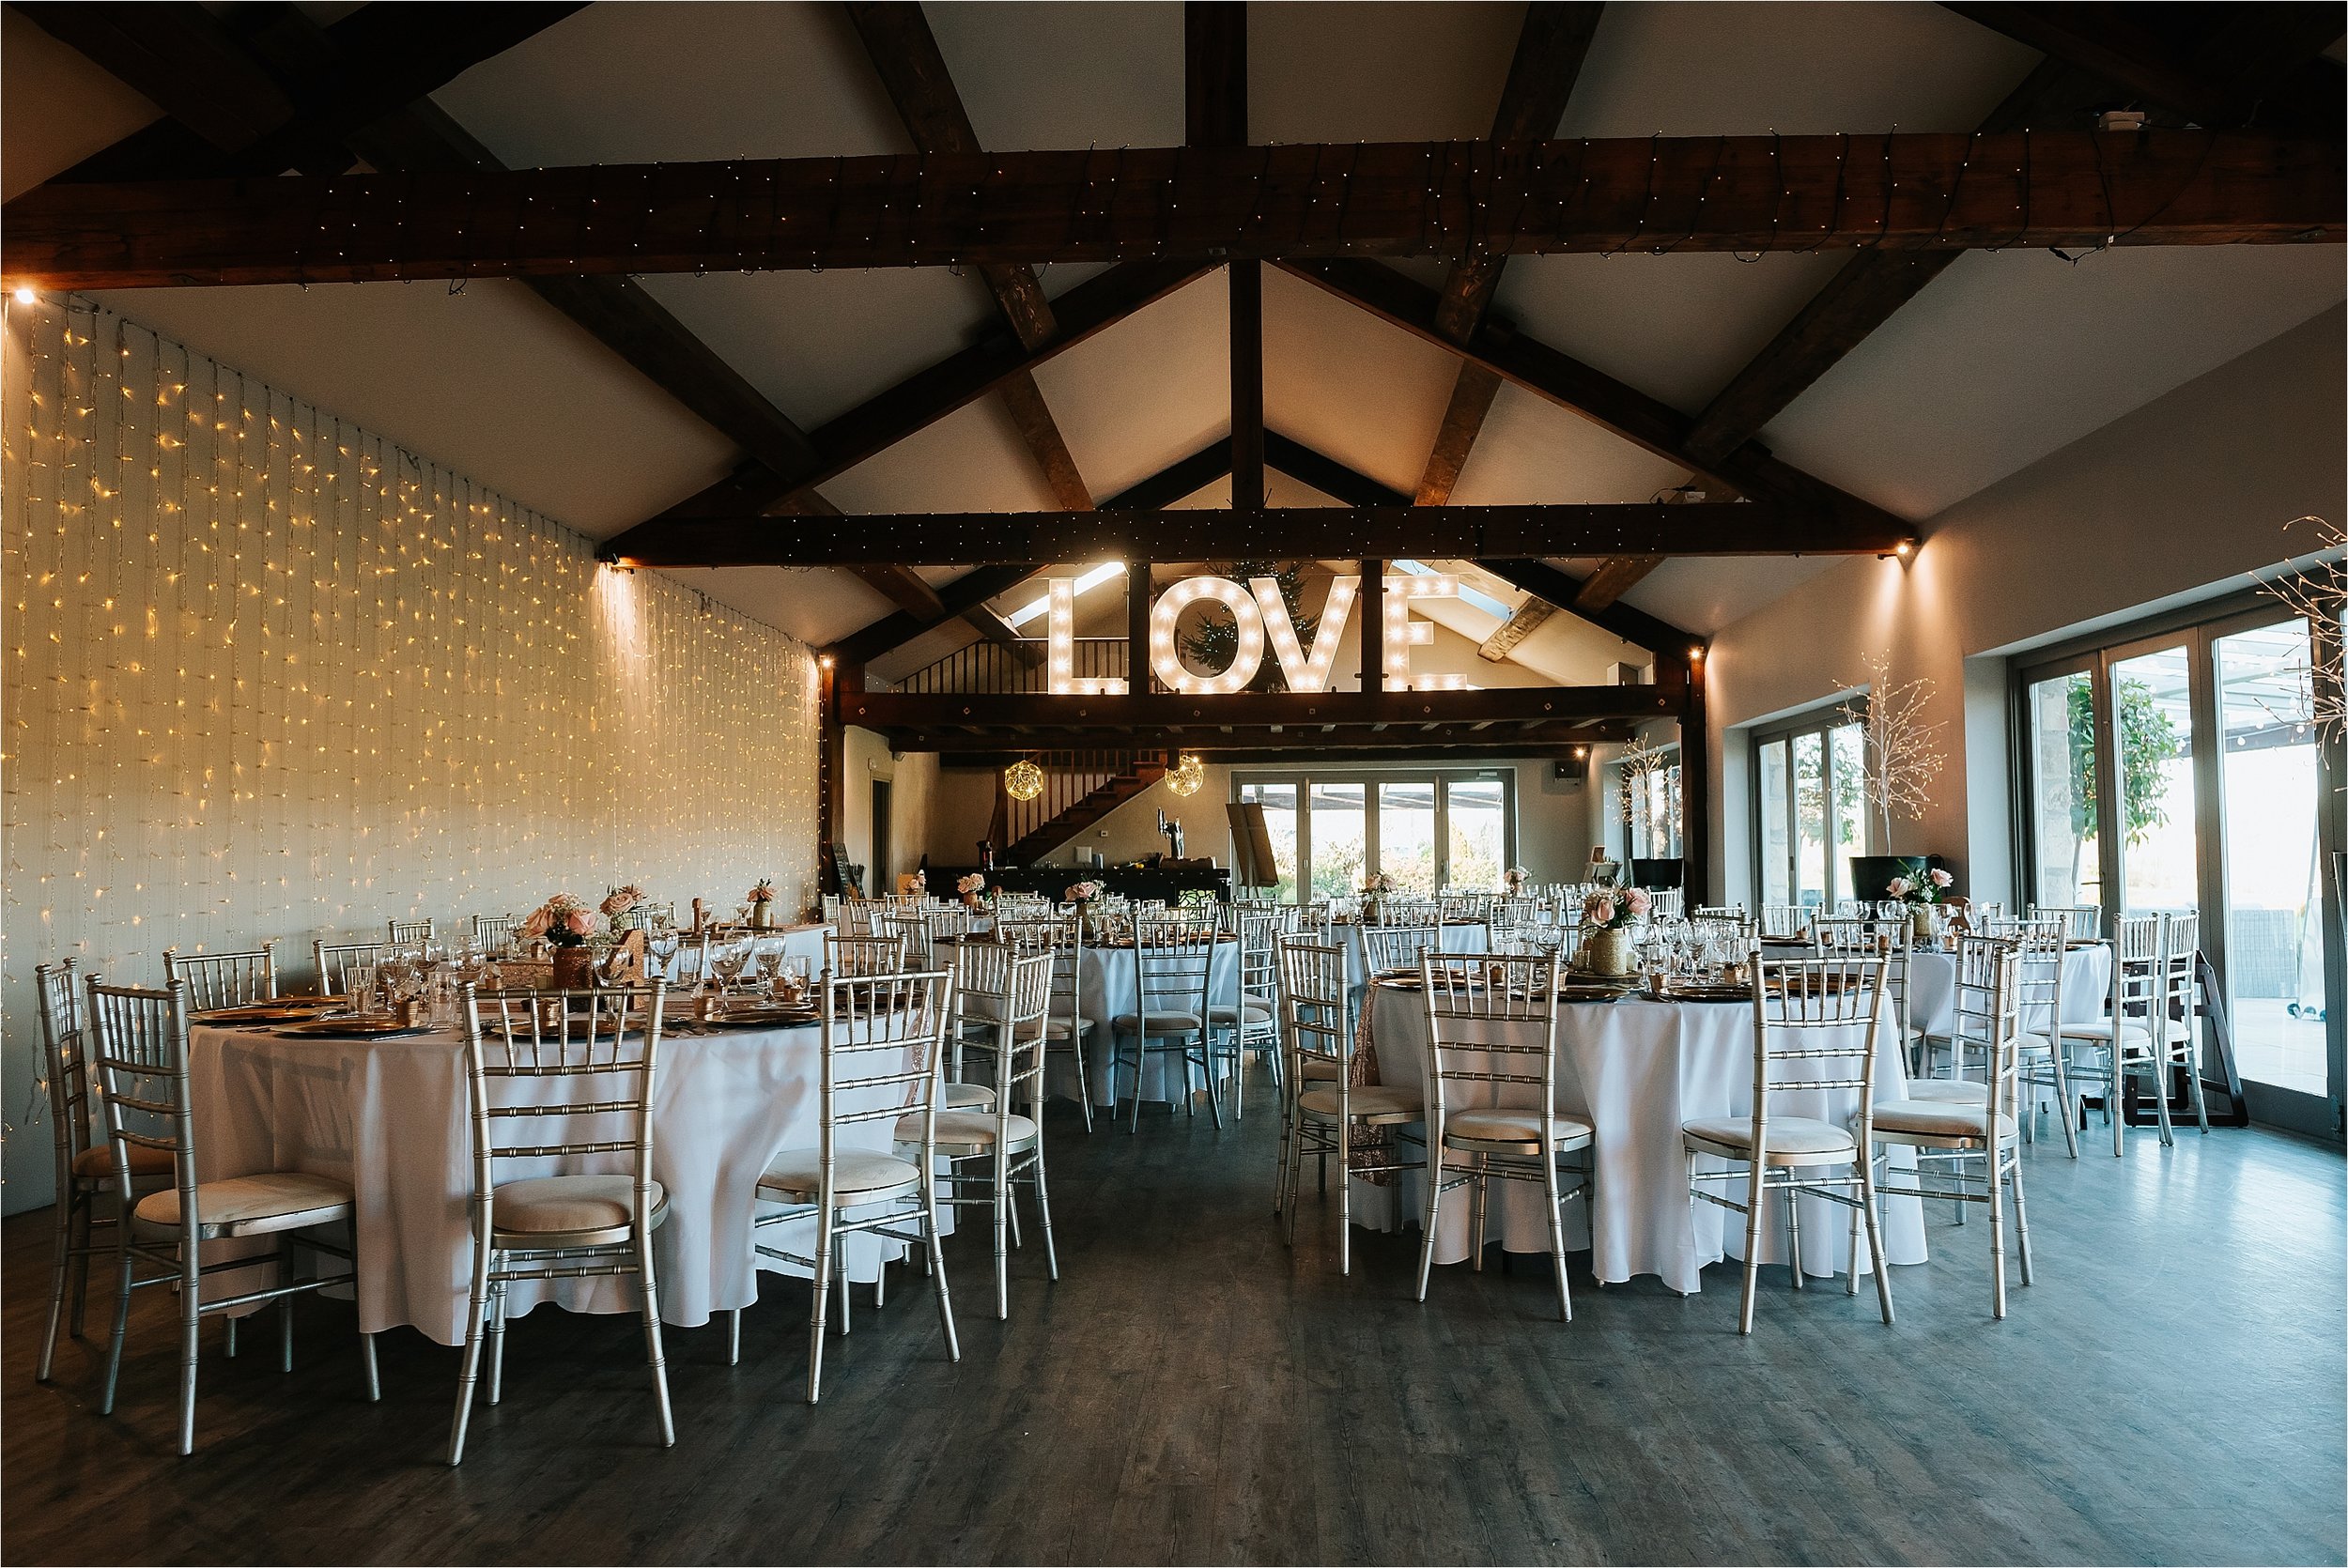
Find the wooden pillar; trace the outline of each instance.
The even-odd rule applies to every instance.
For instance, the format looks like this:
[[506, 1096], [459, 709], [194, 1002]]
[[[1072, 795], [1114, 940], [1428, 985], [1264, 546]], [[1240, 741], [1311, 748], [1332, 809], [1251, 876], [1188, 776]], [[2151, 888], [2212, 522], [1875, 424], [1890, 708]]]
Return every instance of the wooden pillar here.
[[1360, 688], [1365, 693], [1383, 692], [1383, 640], [1384, 561], [1360, 561], [1361, 584], [1355, 612], [1359, 619]]
[[1713, 884], [1710, 803], [1714, 792], [1708, 746], [1706, 663], [1700, 648], [1687, 660], [1685, 695], [1681, 712], [1681, 828], [1684, 875], [1683, 884], [1688, 908], [1718, 902], [1721, 890]]
[[1129, 631], [1129, 692], [1135, 695], [1151, 692], [1150, 632], [1151, 608], [1152, 565], [1147, 560], [1129, 563], [1128, 585]]
[[862, 666], [843, 664], [829, 653], [819, 656], [817, 698], [818, 840], [818, 893], [842, 894], [843, 869], [838, 864], [831, 848], [839, 840], [843, 813], [843, 732], [839, 694], [844, 680], [852, 674], [858, 688], [863, 681]]
[[1229, 350], [1232, 465], [1231, 509], [1235, 515], [1259, 511], [1265, 505], [1261, 278], [1260, 262], [1237, 259], [1229, 264]]

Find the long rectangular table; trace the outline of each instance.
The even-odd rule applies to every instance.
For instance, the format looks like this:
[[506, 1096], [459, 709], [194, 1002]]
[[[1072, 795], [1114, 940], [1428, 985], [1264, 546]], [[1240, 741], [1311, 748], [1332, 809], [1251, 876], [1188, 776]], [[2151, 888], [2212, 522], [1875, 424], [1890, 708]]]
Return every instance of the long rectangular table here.
[[[442, 1345], [461, 1344], [472, 1249], [468, 1210], [473, 1181], [461, 1039], [453, 1030], [378, 1041], [336, 1041], [201, 1025], [191, 1031], [191, 1086], [201, 1180], [284, 1169], [313, 1172], [348, 1182], [355, 1191], [360, 1323], [368, 1331], [409, 1324]], [[655, 1084], [653, 1173], [669, 1193], [668, 1217], [656, 1234], [655, 1261], [664, 1322], [688, 1328], [755, 1300], [754, 1267], [804, 1273], [751, 1253], [750, 1232], [756, 1183], [776, 1152], [819, 1142], [820, 1029], [807, 1026], [664, 1036]], [[509, 1314], [551, 1301], [577, 1312], [625, 1313], [637, 1311], [629, 1280], [605, 1278], [514, 1284]], [[502, 1162], [498, 1178], [620, 1170], [619, 1156]], [[862, 1234], [848, 1238], [849, 1277], [870, 1282], [903, 1245]], [[842, 1146], [888, 1148], [890, 1124], [881, 1119], [842, 1128]], [[804, 1253], [812, 1250], [811, 1222], [781, 1230], [779, 1244]], [[941, 1210], [941, 1228], [951, 1230], [951, 1210]]]

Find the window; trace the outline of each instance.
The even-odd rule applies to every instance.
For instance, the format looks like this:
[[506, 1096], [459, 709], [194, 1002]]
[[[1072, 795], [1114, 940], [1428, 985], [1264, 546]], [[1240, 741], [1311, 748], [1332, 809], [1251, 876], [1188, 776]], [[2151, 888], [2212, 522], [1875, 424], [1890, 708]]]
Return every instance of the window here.
[[1471, 772], [1238, 776], [1233, 780], [1236, 800], [1262, 804], [1281, 878], [1276, 889], [1284, 899], [1304, 888], [1307, 899], [1357, 895], [1369, 873], [1383, 870], [1405, 891], [1431, 893], [1446, 886], [1495, 888], [1515, 853], [1512, 769]]
[[2336, 750], [2314, 725], [2310, 625], [2271, 599], [2250, 599], [2224, 615], [2151, 624], [2126, 640], [2079, 649], [2016, 672], [2014, 719], [2022, 830], [2017, 883], [2043, 903], [2093, 904], [2109, 912], [2198, 912], [2198, 944], [2222, 992], [2237, 1068], [2256, 1116], [2327, 1135], [2337, 1127], [2342, 1078], [2339, 931], [2325, 916], [2325, 869], [2342, 838]]
[[1754, 771], [1757, 783], [1754, 849], [1760, 902], [1831, 909], [1838, 899], [1862, 896], [1855, 891], [1850, 858], [1865, 853], [1861, 730], [1844, 707], [1755, 732]]

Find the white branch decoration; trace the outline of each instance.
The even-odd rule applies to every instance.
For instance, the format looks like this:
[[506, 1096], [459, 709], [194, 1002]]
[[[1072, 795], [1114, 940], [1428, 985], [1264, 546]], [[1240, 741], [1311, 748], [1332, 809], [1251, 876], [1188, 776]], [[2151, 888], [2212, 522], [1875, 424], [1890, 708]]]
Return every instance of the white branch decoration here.
[[[1618, 761], [1621, 782], [1619, 804], [1621, 821], [1627, 824], [1635, 822], [1647, 794], [1650, 779], [1666, 772], [1676, 761], [1676, 753], [1653, 746], [1642, 739], [1633, 739], [1625, 748]], [[1675, 831], [1680, 823], [1678, 791], [1666, 791], [1663, 822], [1656, 824]]]
[[2325, 558], [2305, 572], [2292, 575], [2265, 587], [2263, 592], [2309, 622], [2315, 658], [2301, 672], [2306, 716], [2290, 715], [2288, 722], [2312, 721], [2325, 743], [2337, 743], [2348, 730], [2348, 684], [2343, 682], [2341, 634], [2342, 618], [2348, 610], [2348, 530], [2317, 515], [2303, 515], [2285, 525], [2286, 531], [2302, 524], [2313, 525], [2317, 546]]
[[1863, 657], [1869, 693], [1863, 705], [1852, 702], [1843, 712], [1861, 727], [1863, 751], [1861, 780], [1865, 798], [1881, 826], [1883, 853], [1890, 853], [1892, 820], [1920, 821], [1932, 804], [1931, 787], [1948, 761], [1939, 738], [1945, 724], [1923, 720], [1936, 688], [1931, 679], [1921, 677], [1895, 684], [1891, 678], [1891, 658], [1885, 652]]

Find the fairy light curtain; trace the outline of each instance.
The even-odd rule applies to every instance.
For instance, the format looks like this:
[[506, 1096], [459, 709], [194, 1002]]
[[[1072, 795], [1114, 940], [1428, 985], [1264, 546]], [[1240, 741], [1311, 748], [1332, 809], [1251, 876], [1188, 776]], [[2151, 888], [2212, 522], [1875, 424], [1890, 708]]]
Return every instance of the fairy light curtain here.
[[[660, 576], [599, 568], [588, 540], [364, 431], [84, 300], [6, 307], [0, 486], [0, 584], [5, 586], [5, 890], [0, 890], [8, 1123], [23, 1127], [39, 1049], [31, 966], [70, 955], [109, 979], [160, 983], [162, 947], [220, 949], [278, 939], [281, 967], [303, 970], [311, 939], [379, 932], [388, 918], [521, 912], [559, 888], [592, 896], [623, 880], [683, 900], [703, 893], [722, 904], [768, 873], [790, 908], [815, 898], [816, 670], [810, 649]], [[8, 1208], [45, 1202], [49, 1184], [46, 1130], [8, 1146]]]

